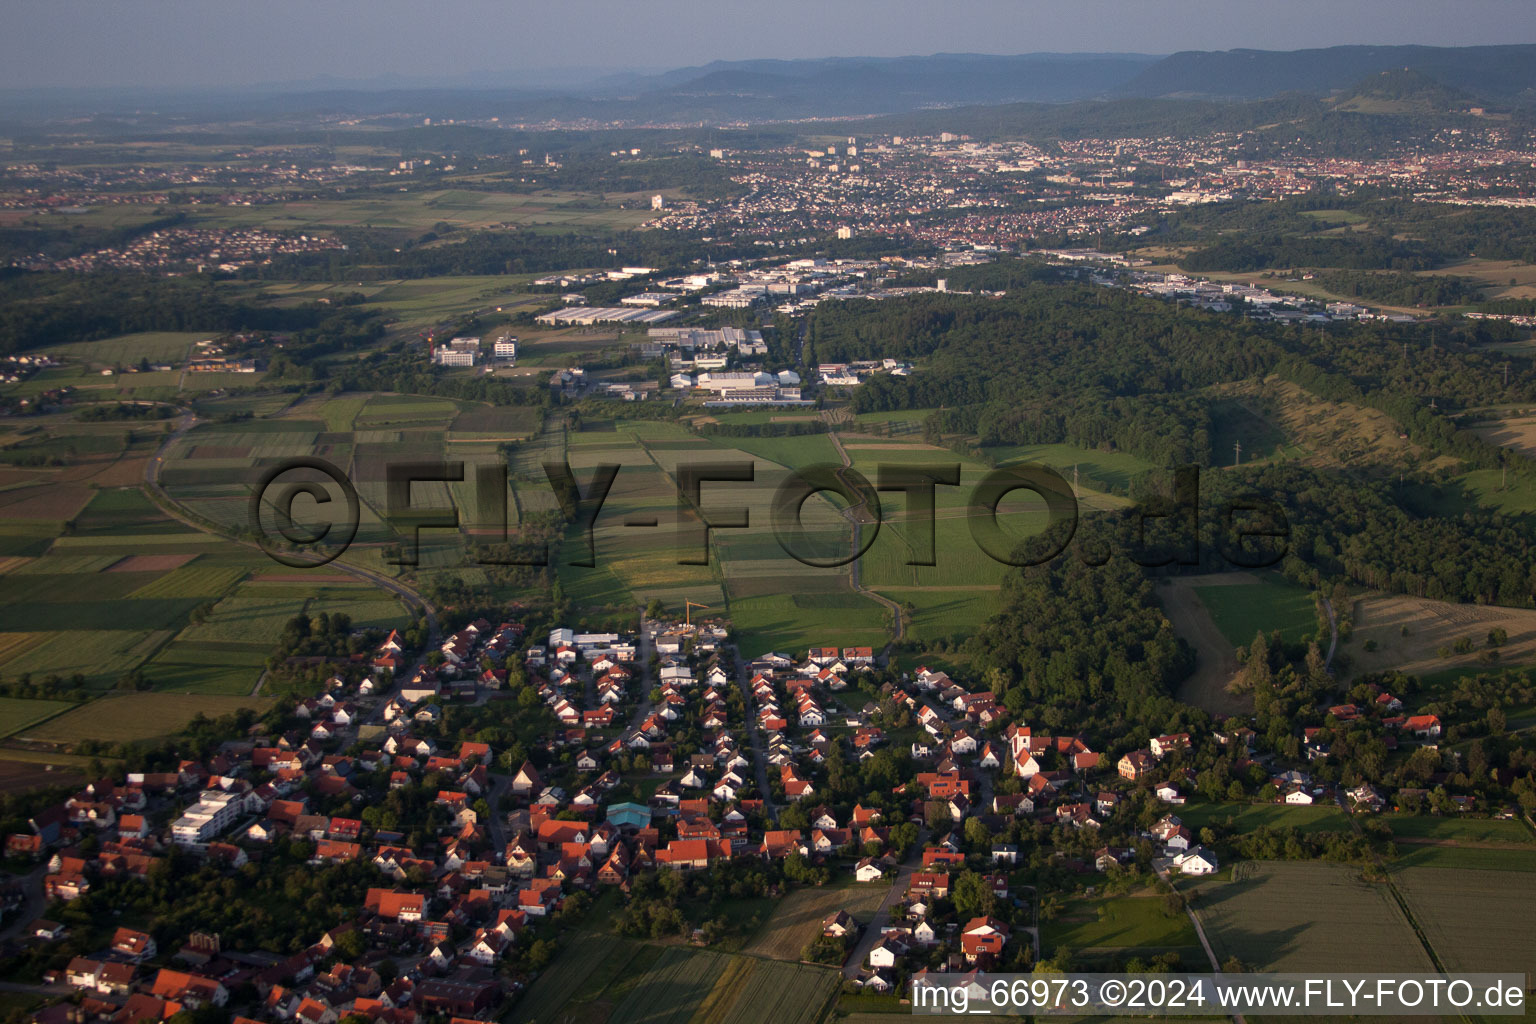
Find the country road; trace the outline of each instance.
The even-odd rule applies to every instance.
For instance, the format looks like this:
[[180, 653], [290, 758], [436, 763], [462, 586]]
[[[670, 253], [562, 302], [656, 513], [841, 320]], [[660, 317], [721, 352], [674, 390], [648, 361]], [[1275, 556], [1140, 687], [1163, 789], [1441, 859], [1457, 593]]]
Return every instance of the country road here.
[[[259, 550], [261, 546], [254, 542], [234, 538], [208, 526], [186, 513], [164, 488], [160, 478], [166, 463], [166, 457], [172, 446], [197, 424], [197, 417], [190, 409], [183, 409], [177, 427], [168, 435], [146, 465], [144, 484], [146, 491], [164, 513], [194, 530], [223, 538], [231, 543]], [[341, 572], [394, 594], [410, 608], [422, 614], [428, 623], [430, 633], [429, 648], [441, 633], [435, 608], [415, 590], [398, 581], [371, 570], [338, 559], [326, 564], [327, 571]]]
[[[904, 630], [901, 608], [897, 603], [882, 595], [864, 588], [860, 580], [860, 558], [856, 557], [850, 563], [850, 585], [852, 590], [874, 600], [886, 608], [892, 616], [892, 638], [884, 651], [888, 655], [893, 645], [903, 640]], [[852, 524], [853, 530], [851, 551], [858, 553], [861, 547], [863, 520], [868, 516], [859, 514], [864, 510], [864, 503], [860, 502], [843, 510], [842, 515]], [[827, 433], [845, 469], [852, 469], [852, 461], [835, 431]]]
[[771, 818], [776, 818], [778, 808], [773, 803], [770, 789], [765, 747], [753, 709], [756, 703], [750, 689], [750, 662], [743, 660], [739, 647], [732, 645], [731, 650], [736, 663], [739, 686], [743, 695], [745, 712], [747, 719], [745, 725], [752, 750], [756, 780], [763, 802], [764, 814]]
[[890, 922], [890, 909], [899, 902], [907, 890], [912, 876], [920, 865], [923, 849], [928, 839], [928, 831], [924, 826], [900, 867], [889, 889], [866, 926], [858, 942], [843, 967], [843, 977], [850, 979], [858, 976], [869, 953], [880, 937], [882, 928]]

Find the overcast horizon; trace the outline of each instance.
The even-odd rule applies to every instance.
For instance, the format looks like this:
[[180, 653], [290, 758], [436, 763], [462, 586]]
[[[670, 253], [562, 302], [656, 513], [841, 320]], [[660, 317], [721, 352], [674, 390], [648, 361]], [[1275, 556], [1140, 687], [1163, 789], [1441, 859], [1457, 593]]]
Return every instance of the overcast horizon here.
[[257, 7], [220, 0], [27, 0], [8, 13], [9, 30], [0, 41], [0, 88], [181, 88], [302, 83], [325, 77], [358, 83], [390, 76], [418, 82], [490, 77], [529, 84], [542, 76], [555, 87], [626, 70], [656, 71], [723, 60], [901, 56], [940, 53], [1129, 52], [1149, 54], [1241, 48], [1288, 50], [1352, 44], [1462, 46], [1536, 42], [1536, 5], [1526, 0], [1294, 0], [1283, 8], [1253, 0], [1082, 0], [1069, 8], [1032, 0], [965, 0], [945, 7], [908, 0], [781, 0], [766, 17], [760, 6], [727, 0], [705, 9], [677, 0], [659, 0], [645, 7], [608, 0], [570, 0], [557, 8], [486, 0], [325, 0], [323, 7], [295, 0], [271, 0]]

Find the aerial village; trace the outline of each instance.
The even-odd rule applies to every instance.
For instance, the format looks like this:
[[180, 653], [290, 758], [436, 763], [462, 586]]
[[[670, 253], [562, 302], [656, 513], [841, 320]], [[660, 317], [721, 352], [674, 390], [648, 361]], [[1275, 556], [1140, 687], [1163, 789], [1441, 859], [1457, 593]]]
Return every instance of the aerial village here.
[[[1229, 766], [1234, 796], [1294, 805], [1333, 800], [1364, 814], [1408, 797], [1318, 780], [1312, 770], [1328, 758], [1328, 727], [1307, 728], [1295, 763], [1254, 751], [1255, 732], [1234, 718], [1207, 735], [1174, 732], [1138, 745], [1038, 727], [1013, 715], [988, 691], [925, 668], [897, 675], [871, 648], [829, 646], [741, 659], [724, 622], [643, 623], [638, 633], [527, 632], [520, 622], [467, 622], [432, 650], [409, 650], [398, 631], [342, 666], [323, 691], [215, 746], [212, 755], [96, 780], [5, 838], [5, 854], [32, 872], [0, 897], [11, 938], [63, 997], [38, 1019], [136, 1024], [214, 1006], [244, 1022], [492, 1020], [540, 973], [560, 928], [606, 897], [621, 924], [704, 945], [731, 926], [655, 910], [659, 878], [729, 878], [764, 895], [827, 882], [892, 892], [887, 908], [869, 916], [834, 910], [802, 957], [842, 968], [847, 990], [894, 994], [928, 971], [1022, 970], [1040, 958], [1038, 893], [1022, 880], [1046, 866], [1089, 888], [1122, 876], [1156, 879], [1218, 871], [1220, 834], [1183, 824], [1178, 813], [1217, 759]], [[171, 868], [249, 882], [281, 862], [345, 874], [358, 899], [343, 917], [261, 948], [245, 948], [212, 929], [151, 920], [125, 925], [90, 900], [94, 892], [153, 885]], [[1393, 743], [1435, 744], [1441, 724], [1382, 691], [1367, 704], [1330, 707], [1329, 721], [1377, 720]], [[527, 726], [507, 748], [444, 729], [462, 723], [517, 719]]]

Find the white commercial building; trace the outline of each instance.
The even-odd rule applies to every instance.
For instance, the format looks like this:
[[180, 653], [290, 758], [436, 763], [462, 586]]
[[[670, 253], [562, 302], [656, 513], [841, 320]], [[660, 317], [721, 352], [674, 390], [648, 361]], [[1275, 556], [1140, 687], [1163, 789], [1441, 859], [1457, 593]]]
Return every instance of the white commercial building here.
[[480, 353], [480, 338], [457, 337], [440, 346], [435, 346], [432, 351], [432, 360], [436, 365], [473, 367]]

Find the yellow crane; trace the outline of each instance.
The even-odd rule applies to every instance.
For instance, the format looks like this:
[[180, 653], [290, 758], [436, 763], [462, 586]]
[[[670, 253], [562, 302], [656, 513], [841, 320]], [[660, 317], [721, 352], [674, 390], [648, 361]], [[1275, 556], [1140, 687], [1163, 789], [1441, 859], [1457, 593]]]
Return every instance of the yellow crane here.
[[685, 620], [687, 625], [691, 628], [691, 608], [696, 607], [703, 609], [709, 606], [691, 601], [685, 599]]

